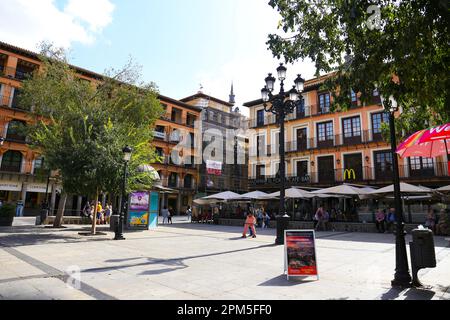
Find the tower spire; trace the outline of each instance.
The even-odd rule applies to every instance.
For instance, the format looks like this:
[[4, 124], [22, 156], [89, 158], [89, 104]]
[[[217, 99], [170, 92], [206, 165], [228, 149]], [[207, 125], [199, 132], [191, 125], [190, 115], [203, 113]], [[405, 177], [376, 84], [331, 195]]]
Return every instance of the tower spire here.
[[231, 84], [231, 89], [229, 97], [229, 103], [231, 104], [235, 104], [235, 97], [234, 93], [233, 82]]

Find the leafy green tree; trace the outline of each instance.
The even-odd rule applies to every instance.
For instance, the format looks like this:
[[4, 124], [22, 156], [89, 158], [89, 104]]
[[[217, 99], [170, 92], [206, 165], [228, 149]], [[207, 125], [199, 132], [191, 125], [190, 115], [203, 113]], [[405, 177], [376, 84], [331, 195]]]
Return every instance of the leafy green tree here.
[[[35, 148], [39, 149], [51, 169], [58, 170], [63, 186], [63, 194], [54, 226], [60, 226], [67, 194], [80, 194], [87, 195], [96, 202], [100, 193], [120, 194], [123, 178], [123, 169], [124, 163], [122, 149], [126, 144], [133, 148], [132, 158], [129, 164], [128, 187], [127, 192], [135, 188], [150, 188], [154, 178], [151, 173], [137, 170], [139, 165], [153, 163], [159, 160], [151, 144], [154, 124], [161, 114], [162, 108], [157, 97], [157, 91], [154, 84], [146, 84], [140, 81], [139, 67], [130, 62], [120, 70], [108, 70], [106, 75], [93, 82], [83, 80], [67, 62], [64, 51], [55, 48], [45, 43], [42, 47], [41, 58], [44, 67], [23, 83], [21, 99], [33, 107], [34, 123], [28, 127], [28, 136]], [[91, 232], [95, 234], [96, 229], [95, 220], [96, 208]]]
[[374, 0], [370, 1], [342, 0], [270, 0], [269, 5], [276, 9], [282, 17], [279, 26], [283, 32], [279, 34], [270, 34], [267, 44], [274, 55], [279, 58], [283, 56], [287, 62], [294, 62], [300, 59], [310, 58], [315, 64], [317, 74], [333, 72], [333, 76], [326, 81], [324, 87], [332, 91], [335, 99], [334, 108], [346, 109], [350, 104], [351, 89], [361, 93], [361, 101], [369, 102], [375, 87], [385, 97], [393, 96], [404, 110], [397, 123], [399, 131], [407, 134], [427, 126], [450, 122], [449, 92], [450, 84], [449, 72], [450, 52], [449, 13], [448, 0]]

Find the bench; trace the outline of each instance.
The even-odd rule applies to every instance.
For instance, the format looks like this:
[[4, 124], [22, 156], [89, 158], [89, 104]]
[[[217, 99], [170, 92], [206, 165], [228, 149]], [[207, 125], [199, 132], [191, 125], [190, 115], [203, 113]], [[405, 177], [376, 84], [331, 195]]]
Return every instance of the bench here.
[[[79, 216], [63, 216], [63, 219], [62, 224], [73, 225], [90, 224], [90, 219]], [[45, 221], [44, 223], [45, 225], [52, 224], [54, 223], [55, 217], [56, 216], [48, 216]]]

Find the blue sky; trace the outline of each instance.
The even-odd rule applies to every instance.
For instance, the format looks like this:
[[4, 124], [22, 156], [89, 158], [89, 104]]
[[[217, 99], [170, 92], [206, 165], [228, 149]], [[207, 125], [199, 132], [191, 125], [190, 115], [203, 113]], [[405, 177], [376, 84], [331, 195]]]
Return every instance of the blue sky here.
[[[279, 17], [276, 11], [267, 4], [267, 0], [86, 0], [10, 0], [0, 2], [0, 12], [8, 12], [8, 18], [0, 21], [0, 40], [34, 50], [37, 42], [45, 39], [70, 49], [70, 62], [81, 67], [102, 73], [106, 68], [123, 66], [130, 56], [143, 67], [143, 77], [145, 81], [155, 81], [162, 94], [178, 99], [196, 93], [202, 83], [204, 92], [222, 99], [228, 99], [231, 82], [233, 81], [238, 105], [257, 98], [267, 72], [275, 72], [278, 63], [266, 48], [267, 35], [271, 32], [277, 32], [276, 28]], [[312, 63], [298, 63], [288, 68], [288, 75], [292, 81], [298, 72], [308, 79], [313, 76], [314, 70]]]

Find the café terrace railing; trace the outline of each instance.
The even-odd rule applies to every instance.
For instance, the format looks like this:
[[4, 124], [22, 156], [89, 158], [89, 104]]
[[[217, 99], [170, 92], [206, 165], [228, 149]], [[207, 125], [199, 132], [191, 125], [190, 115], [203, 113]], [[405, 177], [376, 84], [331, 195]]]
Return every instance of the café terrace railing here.
[[[286, 175], [286, 186], [296, 186], [318, 184], [355, 183], [381, 183], [388, 184], [392, 183], [393, 175], [393, 171], [388, 167], [372, 167], [366, 166], [361, 168], [349, 169], [343, 169], [321, 170], [318, 172], [312, 172], [296, 175]], [[399, 176], [402, 181], [411, 182], [427, 180], [450, 180], [447, 170], [447, 162], [436, 162], [433, 167], [427, 168], [415, 169], [408, 165], [399, 166]], [[249, 186], [256, 187], [254, 186], [276, 187], [280, 185], [280, 175], [266, 175], [257, 177], [249, 177]]]
[[[385, 142], [380, 131], [366, 130], [364, 131], [353, 132], [350, 134], [341, 134], [323, 137], [315, 137], [300, 139], [302, 140], [289, 141], [285, 143], [285, 151], [286, 153], [307, 151], [308, 150], [329, 148], [371, 143], [374, 142]], [[249, 147], [249, 155], [252, 157], [271, 156], [275, 156], [279, 154], [279, 145], [268, 145], [264, 147], [260, 147], [259, 153], [256, 147]]]

